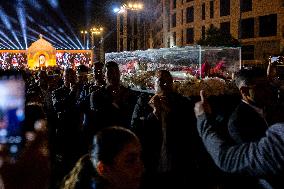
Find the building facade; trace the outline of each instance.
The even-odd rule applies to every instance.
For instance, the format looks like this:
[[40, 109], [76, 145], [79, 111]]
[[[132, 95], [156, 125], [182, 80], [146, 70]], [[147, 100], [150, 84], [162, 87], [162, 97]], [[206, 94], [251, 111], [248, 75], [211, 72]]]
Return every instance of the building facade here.
[[[150, 48], [158, 48], [179, 46], [194, 45], [199, 40], [206, 37], [206, 30], [212, 25], [220, 29], [222, 32], [229, 33], [241, 42], [242, 48], [242, 59], [245, 61], [261, 62], [271, 55], [279, 54], [283, 50], [284, 44], [284, 0], [150, 0], [144, 0], [144, 9], [139, 13], [140, 17], [137, 26], [141, 29], [137, 29], [139, 34], [143, 33], [143, 37], [137, 37], [140, 44], [143, 43], [143, 47], [138, 45], [127, 46], [126, 38], [132, 30], [128, 28], [131, 19], [124, 19], [124, 41], [118, 31], [119, 44], [124, 44], [124, 49], [120, 47], [118, 51], [127, 50], [145, 49]], [[143, 24], [141, 24], [141, 18], [143, 18]], [[118, 22], [122, 23], [121, 18]], [[132, 15], [130, 18], [134, 18]], [[133, 38], [132, 32], [131, 37]]]

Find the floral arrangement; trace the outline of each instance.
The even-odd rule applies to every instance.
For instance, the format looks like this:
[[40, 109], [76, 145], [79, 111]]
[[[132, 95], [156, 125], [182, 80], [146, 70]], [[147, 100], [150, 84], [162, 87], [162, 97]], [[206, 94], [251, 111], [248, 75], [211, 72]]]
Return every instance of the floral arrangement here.
[[[235, 85], [231, 80], [225, 80], [221, 78], [217, 77], [207, 77], [200, 79], [194, 76], [188, 74], [183, 80], [179, 80], [174, 82], [174, 90], [181, 94], [185, 96], [198, 96], [200, 91], [200, 90], [204, 90], [205, 94], [209, 96], [217, 96], [227, 94], [238, 94], [238, 89]], [[154, 79], [155, 71], [145, 71], [147, 72], [130, 73], [126, 74], [122, 74], [121, 78], [122, 84], [131, 88], [150, 91], [153, 91], [154, 87]]]
[[190, 77], [183, 81], [177, 82], [174, 83], [174, 90], [181, 94], [185, 96], [198, 96], [200, 92], [200, 90], [204, 90], [205, 94], [208, 96], [217, 96], [227, 94], [236, 94], [238, 93], [238, 89], [233, 82], [229, 81], [216, 77], [206, 77], [203, 79], [198, 79], [195, 77]]
[[146, 72], [128, 73], [123, 73], [121, 76], [121, 80], [122, 84], [128, 87], [133, 88], [147, 90], [153, 90], [154, 86], [154, 79], [155, 71], [144, 71]]

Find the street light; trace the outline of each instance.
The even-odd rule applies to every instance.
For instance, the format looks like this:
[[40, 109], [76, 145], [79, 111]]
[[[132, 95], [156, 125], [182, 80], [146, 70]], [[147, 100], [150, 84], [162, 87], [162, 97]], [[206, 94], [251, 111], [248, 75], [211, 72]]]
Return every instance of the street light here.
[[123, 4], [120, 8], [115, 8], [114, 11], [116, 13], [122, 13], [126, 11], [127, 10], [131, 10], [138, 11], [143, 9], [143, 4], [138, 2], [128, 2], [127, 4]]
[[[143, 4], [137, 1], [132, 1], [122, 5], [119, 9], [117, 8], [113, 10], [117, 13], [117, 51], [126, 50], [128, 45], [130, 50], [132, 50], [135, 45], [131, 44], [134, 43], [133, 37], [134, 37], [134, 39], [136, 34], [133, 29], [129, 35], [127, 27], [129, 27], [128, 22], [127, 15], [129, 11], [138, 12], [142, 10], [143, 8]], [[138, 31], [137, 26], [138, 28], [138, 22], [136, 26], [135, 27], [134, 21], [135, 17], [128, 17], [130, 18], [129, 21], [131, 23], [131, 27], [137, 29], [136, 31]], [[141, 33], [137, 32], [138, 37], [136, 35], [136, 39], [137, 38], [139, 38], [140, 34]], [[121, 16], [123, 16], [123, 18], [121, 21]], [[129, 44], [129, 45], [126, 44], [130, 43]], [[132, 47], [132, 48], [130, 47], [131, 45]]]
[[83, 38], [84, 49], [85, 47], [86, 49], [86, 36], [88, 33], [88, 31], [86, 30], [81, 30], [80, 33], [82, 34]]
[[[91, 49], [95, 50], [94, 51], [95, 56], [96, 54], [95, 59], [98, 57], [98, 54], [100, 55], [99, 58], [100, 56], [100, 61], [103, 62], [103, 53], [104, 55], [103, 48], [103, 36], [102, 38], [103, 30], [104, 30], [103, 27], [94, 27], [90, 29], [91, 35]], [[95, 34], [96, 36], [100, 36], [100, 41], [99, 52], [100, 53], [96, 53], [95, 49], [95, 45], [94, 38]]]

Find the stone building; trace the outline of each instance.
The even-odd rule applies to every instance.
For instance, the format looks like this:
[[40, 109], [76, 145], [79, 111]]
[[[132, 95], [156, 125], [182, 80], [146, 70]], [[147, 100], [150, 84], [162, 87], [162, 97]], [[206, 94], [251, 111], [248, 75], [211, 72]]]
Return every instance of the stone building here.
[[[194, 45], [200, 39], [205, 37], [206, 30], [212, 25], [220, 29], [224, 32], [231, 33], [234, 38], [240, 40], [242, 47], [242, 60], [250, 62], [261, 62], [271, 55], [279, 54], [283, 50], [284, 42], [284, 0], [189, 0], [143, 0], [144, 7], [142, 11], [132, 11], [127, 18], [118, 16], [118, 23], [124, 23], [118, 26], [118, 31], [125, 31], [118, 33], [118, 51], [143, 49], [152, 48], [160, 48], [178, 46]], [[136, 19], [133, 14], [137, 16], [137, 21], [132, 21]], [[129, 29], [131, 26], [138, 29]]]

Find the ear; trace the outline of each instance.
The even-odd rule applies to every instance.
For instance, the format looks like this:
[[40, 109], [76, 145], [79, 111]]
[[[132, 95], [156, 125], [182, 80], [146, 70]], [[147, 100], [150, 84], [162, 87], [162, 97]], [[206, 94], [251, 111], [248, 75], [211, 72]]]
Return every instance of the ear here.
[[97, 168], [96, 168], [99, 175], [102, 175], [100, 176], [104, 175], [105, 169], [105, 164], [104, 166], [103, 162], [99, 161], [97, 164]]

